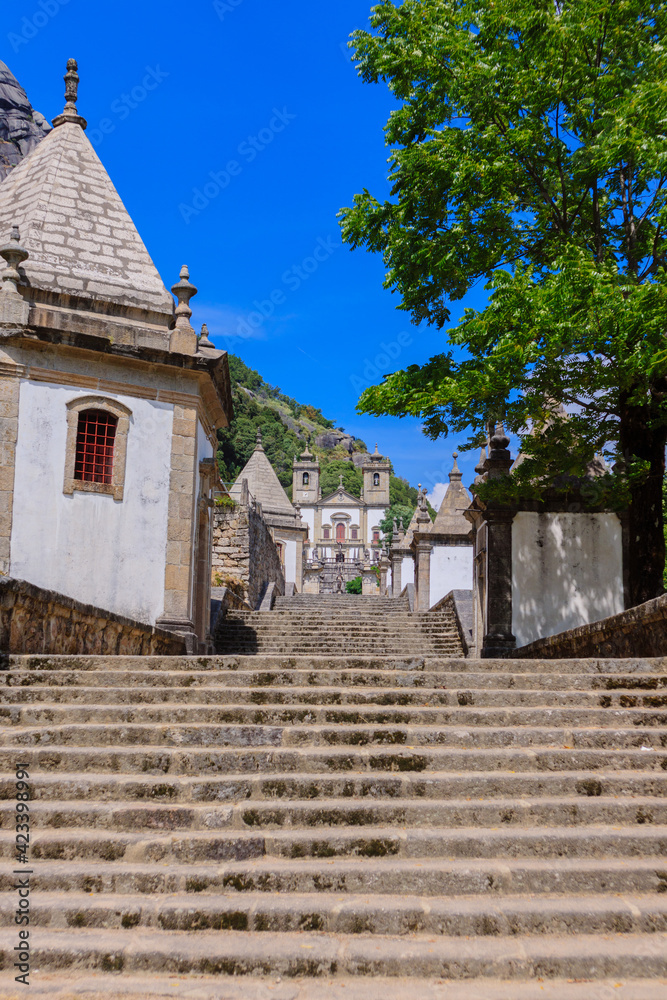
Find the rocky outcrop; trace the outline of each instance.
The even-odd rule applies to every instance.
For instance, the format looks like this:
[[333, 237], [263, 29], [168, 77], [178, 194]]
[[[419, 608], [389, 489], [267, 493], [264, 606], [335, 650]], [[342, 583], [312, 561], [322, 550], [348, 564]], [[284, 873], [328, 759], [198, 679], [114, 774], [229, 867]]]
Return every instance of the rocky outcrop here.
[[315, 443], [318, 448], [332, 450], [338, 446], [343, 446], [351, 455], [354, 449], [355, 438], [343, 432], [336, 430], [331, 430], [322, 433], [316, 437]]
[[51, 130], [51, 126], [41, 114], [33, 109], [24, 90], [6, 65], [0, 61], [0, 181], [4, 179], [13, 168], [21, 162]]

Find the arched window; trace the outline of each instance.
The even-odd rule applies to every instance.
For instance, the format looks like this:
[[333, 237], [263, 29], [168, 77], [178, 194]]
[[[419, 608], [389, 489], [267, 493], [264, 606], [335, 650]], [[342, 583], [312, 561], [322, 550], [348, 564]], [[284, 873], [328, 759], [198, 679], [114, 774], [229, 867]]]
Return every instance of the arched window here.
[[380, 477], [379, 473], [375, 472], [373, 478], [373, 484], [376, 488], [380, 486]]
[[118, 422], [116, 416], [103, 410], [91, 409], [79, 412], [77, 433], [74, 478], [79, 481], [109, 485], [112, 483], [115, 436]]
[[373, 531], [373, 543], [379, 543], [380, 541], [380, 532], [378, 529], [374, 530]]
[[323, 529], [323, 538], [327, 540], [330, 539], [330, 528], [326, 525]]
[[305, 472], [304, 471], [302, 479], [302, 483], [304, 487], [308, 487], [309, 485], [310, 480], [309, 473]]
[[128, 437], [132, 413], [123, 403], [101, 396], [86, 396], [76, 398], [67, 403], [67, 433], [63, 492], [69, 496], [77, 492], [87, 492], [110, 495], [117, 501], [123, 501]]
[[351, 528], [350, 534], [351, 540], [358, 540], [358, 529], [356, 528]]
[[345, 524], [339, 523], [336, 527], [336, 542], [344, 542], [346, 537], [346, 531]]

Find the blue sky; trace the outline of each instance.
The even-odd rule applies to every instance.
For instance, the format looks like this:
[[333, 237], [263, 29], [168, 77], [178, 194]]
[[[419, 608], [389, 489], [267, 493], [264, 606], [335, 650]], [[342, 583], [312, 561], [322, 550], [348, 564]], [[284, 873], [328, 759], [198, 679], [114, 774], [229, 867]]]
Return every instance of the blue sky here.
[[[179, 267], [186, 262], [200, 294], [192, 302], [197, 326], [206, 321], [216, 345], [231, 350], [287, 394], [321, 408], [330, 419], [391, 457], [398, 474], [431, 487], [446, 477], [457, 440], [431, 442], [422, 435], [418, 421], [360, 416], [354, 410], [361, 389], [385, 372], [424, 361], [444, 348], [444, 335], [430, 328], [415, 328], [383, 285], [384, 269], [381, 258], [342, 246], [335, 214], [366, 186], [379, 198], [388, 192], [383, 126], [394, 103], [386, 87], [363, 85], [345, 47], [350, 31], [367, 25], [372, 0], [339, 0], [333, 5], [303, 0], [191, 0], [186, 4], [153, 0], [27, 0], [4, 11], [2, 57], [22, 83], [34, 107], [50, 119], [62, 110], [66, 60], [77, 57], [81, 79], [78, 110], [89, 122], [88, 133], [168, 286], [178, 280]], [[452, 320], [459, 318], [465, 304], [480, 304], [485, 294], [480, 290], [452, 307]], [[464, 482], [471, 483], [477, 455], [463, 455]]]

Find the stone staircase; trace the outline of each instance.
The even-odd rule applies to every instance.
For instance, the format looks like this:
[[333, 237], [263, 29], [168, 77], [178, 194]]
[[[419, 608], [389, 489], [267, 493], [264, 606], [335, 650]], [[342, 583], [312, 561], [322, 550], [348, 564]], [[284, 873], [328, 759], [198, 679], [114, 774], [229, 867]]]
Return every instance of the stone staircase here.
[[[272, 992], [234, 992], [233, 997], [326, 997], [343, 980], [352, 984], [343, 997], [430, 997], [435, 983], [452, 982], [455, 997], [617, 997], [641, 999], [665, 998], [667, 982], [667, 661], [477, 661], [440, 658], [262, 656], [187, 658], [10, 657], [0, 673], [0, 921], [4, 927], [0, 969], [10, 970], [16, 929], [14, 822], [15, 767], [24, 763], [30, 773], [32, 983], [48, 979], [50, 997], [77, 975], [111, 976], [113, 998], [128, 977], [179, 976], [184, 997], [188, 978], [273, 977]], [[329, 978], [331, 991], [279, 992], [277, 977]], [[589, 993], [571, 992], [567, 981], [589, 981]], [[391, 977], [391, 984], [371, 993], [373, 977]]]
[[411, 612], [406, 598], [383, 598], [372, 596], [322, 595], [298, 595], [290, 598], [280, 597], [271, 612], [230, 609], [218, 623], [215, 638], [216, 651], [220, 654], [256, 654], [333, 655], [411, 656], [416, 654], [463, 657], [463, 649], [453, 610], [423, 613]]

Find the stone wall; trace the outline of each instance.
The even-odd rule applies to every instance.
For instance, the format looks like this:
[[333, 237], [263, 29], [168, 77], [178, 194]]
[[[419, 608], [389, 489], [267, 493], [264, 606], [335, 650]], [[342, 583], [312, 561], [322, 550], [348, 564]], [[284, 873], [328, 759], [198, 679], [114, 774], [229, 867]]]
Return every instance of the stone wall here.
[[184, 640], [180, 636], [134, 621], [18, 580], [7, 579], [0, 581], [0, 651], [13, 654], [182, 655], [186, 652]]
[[285, 581], [280, 559], [271, 531], [261, 515], [252, 505], [237, 504], [233, 507], [216, 507], [214, 513], [213, 538], [213, 559], [212, 564], [214, 585], [219, 573], [222, 586], [229, 586], [228, 580], [237, 580], [243, 584], [245, 601], [253, 608], [258, 608], [268, 586], [272, 581], [276, 586], [276, 594], [285, 594]]
[[667, 594], [659, 598], [625, 611], [617, 615], [536, 641], [510, 653], [512, 658], [537, 658], [542, 659], [602, 657], [606, 658], [661, 657], [667, 655]]

